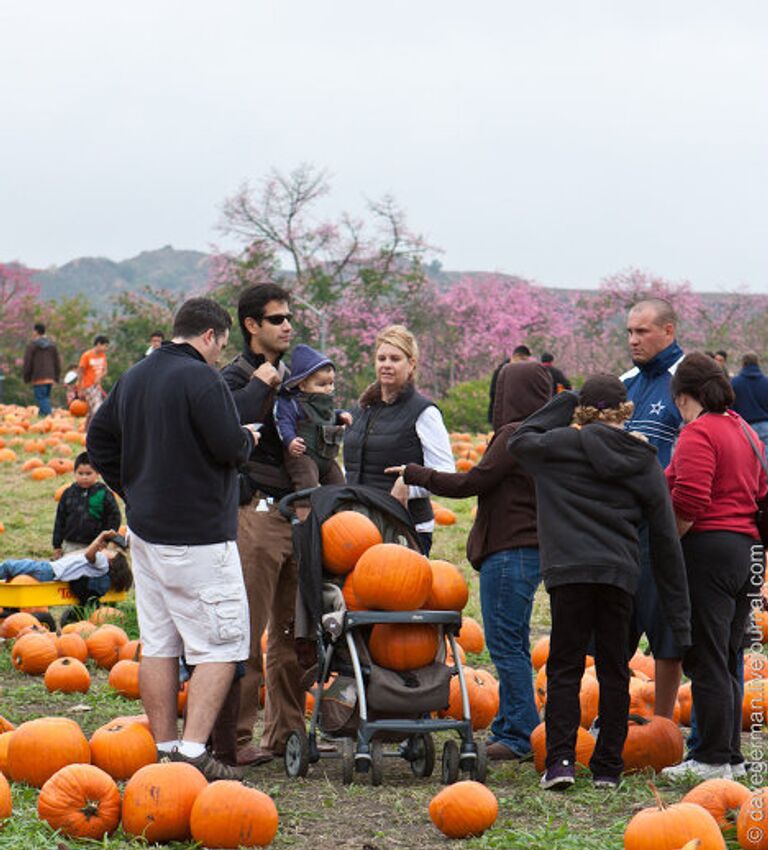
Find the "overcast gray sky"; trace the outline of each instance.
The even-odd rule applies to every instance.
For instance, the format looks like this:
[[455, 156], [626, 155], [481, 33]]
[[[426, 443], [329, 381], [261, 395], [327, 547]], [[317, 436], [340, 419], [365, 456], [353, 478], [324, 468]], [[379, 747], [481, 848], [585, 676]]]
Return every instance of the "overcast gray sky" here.
[[360, 211], [364, 197], [391, 192], [407, 211], [410, 225], [442, 249], [445, 268], [500, 271], [528, 276], [548, 285], [588, 286], [630, 264], [673, 278], [689, 278], [699, 290], [746, 286], [768, 292], [768, 4], [761, 0], [644, 0], [548, 0], [544, 3], [516, 0], [388, 0], [384, 4], [345, 0], [217, 0], [137, 0], [120, 4], [98, 0], [5, 0], [0, 9], [0, 258], [42, 267], [89, 254], [121, 259], [164, 244], [206, 250], [217, 240], [218, 207], [245, 179], [257, 180], [273, 166], [287, 170], [306, 160], [333, 172], [332, 211]]

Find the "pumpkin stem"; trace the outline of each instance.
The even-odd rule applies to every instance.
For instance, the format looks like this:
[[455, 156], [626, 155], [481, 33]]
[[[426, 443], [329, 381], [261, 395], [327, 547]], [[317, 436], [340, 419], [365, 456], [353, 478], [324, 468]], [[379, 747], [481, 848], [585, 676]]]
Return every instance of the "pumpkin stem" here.
[[98, 801], [91, 801], [89, 800], [81, 810], [82, 813], [86, 819], [96, 816], [99, 812], [99, 805]]
[[650, 781], [647, 783], [655, 798], [656, 803], [660, 811], [664, 810], [668, 807], [661, 797], [656, 787], [653, 782]]

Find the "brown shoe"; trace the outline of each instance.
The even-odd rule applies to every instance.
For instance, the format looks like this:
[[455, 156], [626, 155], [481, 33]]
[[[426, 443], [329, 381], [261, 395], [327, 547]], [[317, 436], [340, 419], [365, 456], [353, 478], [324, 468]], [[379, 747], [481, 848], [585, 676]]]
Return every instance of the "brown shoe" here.
[[252, 744], [247, 744], [237, 750], [236, 759], [237, 765], [243, 766], [264, 764], [272, 760], [274, 756], [272, 752]]
[[196, 767], [205, 777], [208, 782], [213, 782], [219, 780], [232, 780], [239, 781], [243, 779], [244, 773], [241, 768], [228, 766], [217, 760], [207, 751], [203, 752], [200, 756], [192, 758], [184, 755], [177, 748], [167, 756], [170, 762], [184, 762]]
[[525, 760], [530, 754], [520, 754], [510, 748], [501, 742], [498, 741], [488, 744], [486, 749], [487, 757], [490, 761], [513, 760]]

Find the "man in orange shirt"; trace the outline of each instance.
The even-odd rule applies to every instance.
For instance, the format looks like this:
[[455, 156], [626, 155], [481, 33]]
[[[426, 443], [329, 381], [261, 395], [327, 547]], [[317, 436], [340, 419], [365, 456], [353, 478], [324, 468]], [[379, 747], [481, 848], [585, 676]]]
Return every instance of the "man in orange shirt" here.
[[87, 402], [89, 409], [85, 425], [86, 431], [96, 411], [102, 403], [106, 394], [102, 388], [101, 383], [107, 372], [107, 359], [106, 355], [109, 345], [109, 339], [103, 335], [97, 335], [94, 340], [94, 347], [83, 353], [78, 364], [78, 376], [76, 388], [78, 396]]

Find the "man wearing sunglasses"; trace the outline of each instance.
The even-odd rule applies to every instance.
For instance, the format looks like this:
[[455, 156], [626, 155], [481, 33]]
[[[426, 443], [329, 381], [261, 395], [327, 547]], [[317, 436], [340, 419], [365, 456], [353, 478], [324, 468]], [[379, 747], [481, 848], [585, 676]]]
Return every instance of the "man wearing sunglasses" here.
[[[272, 283], [251, 286], [243, 292], [238, 302], [238, 318], [245, 344], [243, 352], [222, 370], [222, 374], [233, 395], [242, 423], [261, 423], [259, 447], [240, 471], [241, 491], [237, 541], [242, 564], [251, 617], [251, 650], [245, 674], [240, 683], [240, 705], [237, 721], [237, 764], [260, 764], [283, 752], [289, 732], [304, 725], [304, 692], [300, 684], [301, 674], [294, 645], [293, 624], [297, 586], [297, 566], [294, 558], [290, 524], [277, 512], [277, 501], [294, 489], [284, 466], [283, 448], [274, 423], [273, 411], [277, 390], [289, 373], [281, 358], [291, 344], [292, 332], [288, 292]], [[252, 741], [253, 729], [257, 718], [262, 671], [261, 637], [269, 623], [269, 634], [266, 655], [266, 702], [263, 735], [260, 748]]]

